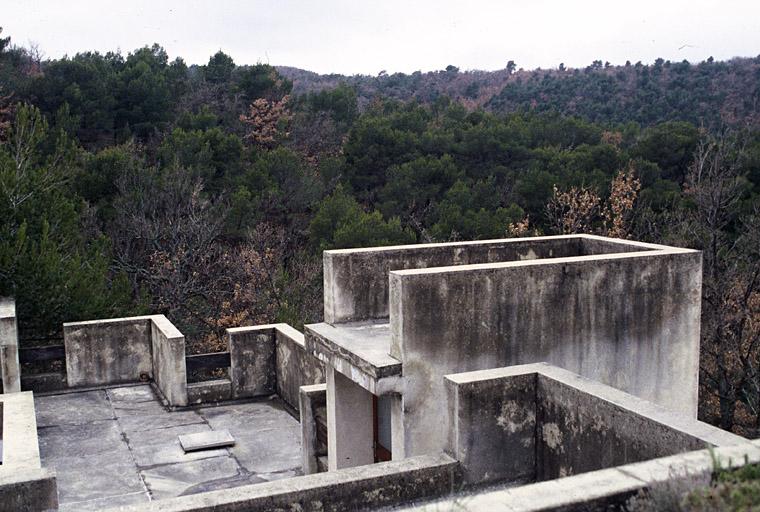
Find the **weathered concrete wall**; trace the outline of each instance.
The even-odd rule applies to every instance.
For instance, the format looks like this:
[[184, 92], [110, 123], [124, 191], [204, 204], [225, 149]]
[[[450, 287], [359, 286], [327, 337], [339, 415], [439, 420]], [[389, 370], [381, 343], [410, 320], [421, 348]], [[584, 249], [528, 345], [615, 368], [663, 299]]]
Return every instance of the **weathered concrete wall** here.
[[134, 317], [67, 323], [63, 324], [64, 341], [66, 356], [67, 382], [70, 387], [83, 386], [92, 386], [139, 381], [143, 375], [153, 377], [153, 362], [151, 344], [151, 316]]
[[231, 381], [228, 379], [216, 379], [190, 383], [187, 384], [187, 399], [189, 404], [196, 404], [217, 402], [225, 400], [230, 400], [232, 397]]
[[582, 474], [569, 477], [516, 487], [509, 485], [488, 488], [482, 491], [458, 493], [439, 500], [413, 504], [395, 509], [401, 512], [431, 512], [460, 509], [495, 512], [530, 512], [549, 511], [578, 512], [626, 510], [627, 501], [641, 491], [658, 486], [672, 490], [677, 480], [687, 480], [690, 485], [709, 484], [716, 462], [722, 467], [739, 467], [760, 462], [760, 440], [753, 443], [691, 452]]
[[302, 386], [323, 383], [325, 382], [325, 372], [323, 363], [306, 351], [303, 334], [286, 324], [275, 324], [276, 376], [277, 393], [287, 404], [297, 411], [299, 407], [299, 388]]
[[388, 507], [426, 497], [443, 495], [459, 485], [459, 474], [457, 462], [444, 455], [413, 457], [403, 461], [389, 462], [250, 485], [192, 495], [121, 508], [121, 512], [254, 512], [258, 511], [275, 512], [333, 512], [365, 510]]
[[[318, 410], [325, 410], [327, 387], [325, 383], [307, 386], [302, 386], [299, 391], [299, 411], [301, 431], [302, 470], [304, 474], [313, 474], [319, 472], [319, 466], [318, 462], [319, 456], [327, 456], [327, 445], [319, 441], [319, 431], [321, 427], [317, 418]], [[326, 431], [321, 434], [326, 437]]]
[[230, 372], [230, 379], [232, 383], [232, 397], [237, 398], [252, 397], [273, 394], [276, 390], [277, 375], [275, 360], [275, 328], [269, 324], [264, 326], [244, 327], [227, 329], [231, 363]]
[[151, 317], [152, 364], [154, 380], [156, 385], [171, 406], [188, 406], [188, 399], [185, 354], [185, 338], [173, 324], [161, 314]]
[[37, 511], [57, 509], [58, 499], [55, 472], [41, 468], [33, 394], [29, 392], [20, 392], [0, 395], [0, 402], [2, 409], [2, 465], [0, 465], [0, 511]]
[[[583, 240], [578, 234], [558, 237], [545, 237], [415, 245], [325, 251], [323, 255], [324, 271], [324, 321], [331, 324], [343, 322], [387, 318], [389, 314], [388, 301], [388, 271], [395, 270], [434, 267], [573, 256], [584, 255]], [[613, 249], [611, 244], [597, 247], [610, 253]]]
[[56, 476], [54, 471], [46, 468], [38, 468], [36, 469], [10, 470], [0, 469], [0, 511], [9, 512], [37, 512], [58, 510], [58, 497]]
[[391, 327], [391, 355], [402, 361], [406, 387], [404, 393], [404, 444], [406, 456], [437, 452], [445, 446], [448, 424], [440, 419], [439, 409], [446, 399], [442, 376], [451, 373], [545, 361], [695, 417], [697, 400], [701, 276], [701, 253], [694, 251], [671, 249], [655, 251], [451, 267], [396, 271], [390, 273]]
[[659, 421], [660, 417], [652, 417], [630, 408], [636, 405], [624, 398], [617, 404], [550, 378], [538, 375], [538, 424], [540, 428], [537, 433], [536, 454], [537, 467], [536, 480], [548, 480], [710, 447], [709, 443], [685, 431]]
[[607, 386], [554, 366], [539, 363], [448, 375], [445, 379], [448, 396], [450, 423], [447, 452], [461, 462], [466, 484], [477, 484], [497, 482], [527, 482], [553, 479], [710, 447], [750, 444], [743, 438]]
[[450, 375], [445, 378], [448, 397], [449, 428], [447, 452], [461, 463], [466, 484], [476, 484], [497, 481], [521, 484], [534, 482], [536, 473], [536, 373], [517, 373], [508, 377], [488, 378], [466, 374]]
[[0, 375], [2, 378], [2, 389], [3, 393], [17, 392], [21, 390], [20, 381], [20, 368], [18, 350], [18, 331], [14, 300], [9, 298], [0, 297]]

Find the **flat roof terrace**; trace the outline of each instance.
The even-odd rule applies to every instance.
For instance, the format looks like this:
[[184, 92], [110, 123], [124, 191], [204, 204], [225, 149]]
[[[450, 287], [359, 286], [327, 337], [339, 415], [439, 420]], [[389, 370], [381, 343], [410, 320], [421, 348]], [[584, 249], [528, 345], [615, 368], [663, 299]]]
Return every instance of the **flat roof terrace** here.
[[[286, 410], [279, 398], [229, 403], [170, 412], [159, 401], [148, 384], [75, 392], [35, 397], [37, 428], [42, 466], [56, 470], [61, 511], [99, 510], [292, 477], [301, 474], [300, 425]], [[212, 431], [229, 430], [237, 443], [232, 447], [185, 453], [179, 444], [178, 435]]]

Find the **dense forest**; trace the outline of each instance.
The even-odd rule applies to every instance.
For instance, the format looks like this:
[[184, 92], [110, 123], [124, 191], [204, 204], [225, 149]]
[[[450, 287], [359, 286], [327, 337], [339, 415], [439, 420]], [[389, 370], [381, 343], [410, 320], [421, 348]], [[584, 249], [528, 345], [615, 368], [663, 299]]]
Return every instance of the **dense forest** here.
[[585, 69], [521, 70], [511, 61], [499, 72], [462, 72], [453, 65], [439, 72], [355, 77], [326, 76], [263, 64], [241, 66], [220, 50], [201, 67], [170, 58], [158, 44], [125, 54], [89, 52], [54, 60], [40, 59], [36, 51], [13, 45], [9, 37], [0, 40], [0, 294], [16, 297], [23, 343], [32, 344], [60, 335], [61, 322], [151, 312], [167, 314], [188, 337], [188, 351], [221, 349], [225, 327], [282, 321], [298, 326], [321, 318], [321, 251], [329, 248], [586, 232], [687, 246], [704, 250], [701, 418], [746, 435], [760, 434], [760, 128], [760, 58], [722, 62], [637, 64], [615, 67], [597, 61]]

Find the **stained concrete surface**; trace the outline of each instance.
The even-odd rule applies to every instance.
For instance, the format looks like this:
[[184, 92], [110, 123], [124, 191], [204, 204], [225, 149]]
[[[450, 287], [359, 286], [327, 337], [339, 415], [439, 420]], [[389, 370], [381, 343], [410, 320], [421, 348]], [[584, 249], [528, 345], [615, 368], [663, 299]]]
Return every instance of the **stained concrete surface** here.
[[[56, 469], [61, 511], [98, 510], [291, 477], [300, 474], [300, 425], [284, 408], [279, 399], [212, 406], [189, 410], [169, 412], [160, 404], [149, 385], [133, 386], [35, 397], [42, 466]], [[184, 454], [177, 435], [211, 431], [228, 430], [237, 439], [234, 447], [200, 451]]]

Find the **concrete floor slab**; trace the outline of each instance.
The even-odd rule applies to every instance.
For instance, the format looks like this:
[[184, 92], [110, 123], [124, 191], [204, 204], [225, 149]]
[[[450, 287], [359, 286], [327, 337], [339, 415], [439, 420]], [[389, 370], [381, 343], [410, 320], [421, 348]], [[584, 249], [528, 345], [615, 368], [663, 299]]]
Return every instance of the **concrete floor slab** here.
[[[280, 400], [215, 405], [192, 410], [169, 411], [159, 403], [150, 386], [145, 385], [35, 397], [42, 466], [56, 468], [62, 511], [98, 510], [185, 494], [229, 488], [300, 475], [300, 425], [285, 409]], [[178, 434], [228, 429], [237, 441], [234, 448], [209, 450], [185, 454], [178, 441]]]
[[128, 446], [123, 442], [119, 426], [115, 420], [104, 420], [88, 424], [74, 425], [60, 425], [38, 428], [38, 439], [41, 456], [44, 461], [60, 460], [96, 455], [104, 452], [123, 451], [128, 454]]
[[167, 409], [160, 403], [156, 400], [153, 401], [133, 402], [128, 401], [116, 402], [111, 403], [116, 417], [120, 418], [132, 416], [159, 415], [167, 413]]
[[179, 426], [205, 423], [205, 419], [194, 411], [179, 412], [145, 415], [132, 415], [119, 418], [119, 423], [123, 431], [127, 433], [159, 429]]
[[209, 425], [203, 423], [125, 433], [128, 442], [138, 467], [147, 468], [159, 465], [171, 464], [228, 455], [227, 449], [219, 449], [196, 452], [185, 453], [178, 440], [179, 435], [210, 431]]
[[66, 460], [58, 459], [47, 467], [55, 467], [57, 478], [59, 498], [60, 503], [77, 502], [146, 491], [143, 483], [131, 457], [120, 451], [113, 451], [85, 457], [74, 458]]
[[241, 476], [242, 471], [236, 460], [228, 455], [169, 465], [165, 465], [148, 470], [143, 471], [143, 478], [153, 498], [160, 499], [174, 497], [194, 493], [194, 489], [199, 487], [195, 492], [203, 492], [202, 485]]
[[43, 427], [53, 425], [80, 424], [101, 420], [114, 418], [114, 414], [104, 390], [96, 390], [92, 391], [39, 397], [34, 397], [37, 422], [38, 427]]
[[211, 407], [200, 409], [199, 412], [212, 428], [216, 430], [229, 429], [234, 437], [237, 432], [242, 430], [247, 432], [272, 429], [283, 425], [298, 424], [284, 408], [279, 400], [262, 402], [252, 402], [227, 405], [220, 407]]
[[236, 445], [229, 449], [245, 469], [253, 473], [272, 473], [287, 470], [295, 470], [301, 467], [300, 440], [300, 426], [279, 428], [264, 431], [244, 432], [231, 432], [237, 441]]

